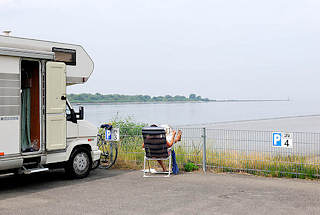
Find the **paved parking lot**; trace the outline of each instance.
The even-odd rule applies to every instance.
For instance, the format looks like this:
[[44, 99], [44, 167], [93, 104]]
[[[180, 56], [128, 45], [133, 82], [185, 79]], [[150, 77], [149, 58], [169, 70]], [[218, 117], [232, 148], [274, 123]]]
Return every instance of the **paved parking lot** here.
[[0, 177], [0, 208], [1, 214], [104, 214], [215, 214], [320, 214], [320, 182], [295, 179], [288, 179], [268, 178], [235, 174], [205, 174], [200, 173], [184, 174], [167, 178], [142, 178], [142, 172], [138, 171], [116, 170], [98, 170], [92, 172], [89, 177], [81, 180], [69, 180], [65, 178], [62, 171], [57, 171], [49, 173], [19, 177], [10, 176]]

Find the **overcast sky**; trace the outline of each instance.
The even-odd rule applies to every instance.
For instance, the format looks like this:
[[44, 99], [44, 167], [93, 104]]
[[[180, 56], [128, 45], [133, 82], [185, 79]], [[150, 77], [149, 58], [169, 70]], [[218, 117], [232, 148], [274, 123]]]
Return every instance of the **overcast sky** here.
[[204, 97], [215, 98], [281, 98], [306, 99], [319, 98], [320, 90], [320, 42], [320, 0], [163, 0], [92, 0], [88, 1], [72, 0], [0, 0], [0, 31], [11, 30], [13, 36], [26, 37], [81, 44], [94, 60], [95, 70], [87, 84], [71, 87], [68, 92], [98, 92], [106, 94], [117, 93], [123, 94], [176, 95], [188, 95], [193, 92]]

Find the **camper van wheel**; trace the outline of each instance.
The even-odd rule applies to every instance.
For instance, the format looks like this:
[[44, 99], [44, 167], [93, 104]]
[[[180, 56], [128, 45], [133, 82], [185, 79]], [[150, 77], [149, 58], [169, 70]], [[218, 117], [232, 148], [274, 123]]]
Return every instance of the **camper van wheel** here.
[[69, 160], [66, 165], [66, 173], [73, 178], [83, 178], [87, 176], [88, 176], [90, 170], [91, 164], [90, 156], [88, 151], [84, 149], [75, 149], [75, 150], [71, 155]]

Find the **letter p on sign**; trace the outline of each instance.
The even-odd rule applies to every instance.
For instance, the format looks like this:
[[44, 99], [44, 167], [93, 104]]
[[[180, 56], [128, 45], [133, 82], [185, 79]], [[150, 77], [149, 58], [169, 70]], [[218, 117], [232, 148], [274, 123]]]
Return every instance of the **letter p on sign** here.
[[110, 135], [112, 134], [111, 131], [112, 130], [106, 129], [105, 138], [106, 136], [106, 141], [111, 141], [112, 140], [112, 136]]
[[281, 139], [282, 133], [273, 133], [273, 147], [281, 147], [282, 146], [281, 141]]

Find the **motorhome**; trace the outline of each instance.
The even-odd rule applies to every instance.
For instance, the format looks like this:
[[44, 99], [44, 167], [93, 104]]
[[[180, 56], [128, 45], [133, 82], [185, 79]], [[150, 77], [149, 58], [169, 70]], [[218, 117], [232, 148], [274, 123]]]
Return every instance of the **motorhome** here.
[[54, 168], [63, 167], [69, 175], [78, 178], [86, 177], [91, 169], [98, 164], [100, 157], [100, 152], [97, 146], [97, 127], [84, 120], [84, 108], [79, 106], [79, 110], [75, 110], [66, 97], [66, 86], [85, 83], [93, 72], [94, 64], [87, 52], [79, 45], [6, 36], [0, 36], [0, 173], [6, 173], [27, 174], [44, 171]]

